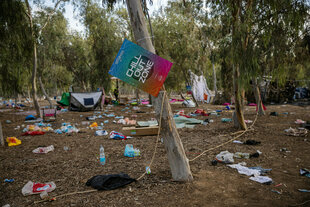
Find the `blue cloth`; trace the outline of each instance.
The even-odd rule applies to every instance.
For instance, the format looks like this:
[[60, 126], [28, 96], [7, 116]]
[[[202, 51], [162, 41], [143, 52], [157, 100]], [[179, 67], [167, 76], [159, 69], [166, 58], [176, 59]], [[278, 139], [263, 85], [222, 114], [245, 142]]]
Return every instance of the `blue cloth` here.
[[29, 116], [26, 116], [25, 120], [36, 120], [36, 117], [32, 115], [27, 115]]

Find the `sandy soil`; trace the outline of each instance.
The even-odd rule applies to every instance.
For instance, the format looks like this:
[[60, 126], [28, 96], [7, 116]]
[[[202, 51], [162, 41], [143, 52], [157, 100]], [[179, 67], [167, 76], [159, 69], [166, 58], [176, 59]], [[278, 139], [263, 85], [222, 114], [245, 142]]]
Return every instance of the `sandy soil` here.
[[[22, 140], [22, 144], [14, 147], [0, 147], [0, 205], [9, 204], [13, 207], [18, 206], [182, 206], [310, 206], [310, 193], [299, 192], [298, 189], [310, 189], [310, 179], [299, 174], [299, 168], [310, 168], [310, 137], [295, 137], [285, 135], [284, 129], [298, 126], [293, 122], [297, 119], [310, 120], [310, 106], [276, 105], [269, 105], [266, 116], [258, 118], [253, 130], [248, 132], [237, 140], [243, 141], [250, 139], [261, 141], [260, 145], [253, 146], [230, 143], [207, 153], [189, 164], [195, 180], [190, 183], [179, 183], [172, 180], [168, 162], [163, 144], [159, 142], [156, 158], [151, 169], [152, 173], [139, 181], [120, 189], [68, 196], [59, 198], [55, 201], [36, 204], [32, 203], [40, 199], [40, 195], [35, 195], [24, 197], [21, 192], [22, 187], [29, 181], [42, 182], [54, 181], [58, 187], [48, 195], [55, 196], [72, 192], [90, 190], [85, 184], [88, 179], [95, 175], [103, 174], [126, 173], [133, 178], [137, 178], [143, 173], [153, 154], [156, 136], [142, 136], [122, 141], [110, 139], [106, 136], [95, 136], [95, 130], [88, 129], [80, 123], [88, 116], [93, 115], [93, 112], [70, 112], [62, 113], [57, 116], [57, 121], [51, 124], [54, 129], [59, 128], [62, 122], [70, 122], [76, 124], [84, 133], [72, 134], [68, 135], [64, 134], [59, 135], [51, 132], [38, 136], [20, 136], [23, 129], [13, 130], [24, 123], [25, 116], [14, 110], [1, 110], [0, 117], [2, 124], [4, 137], [15, 136]], [[193, 158], [203, 151], [218, 145], [232, 138], [229, 134], [238, 131], [232, 127], [232, 123], [221, 123], [221, 118], [231, 117], [231, 113], [225, 112], [218, 116], [208, 116], [215, 121], [206, 126], [200, 124], [193, 129], [179, 129], [180, 136], [189, 159]], [[273, 169], [268, 175], [275, 182], [270, 185], [261, 184], [250, 180], [248, 176], [238, 174], [237, 170], [231, 168], [221, 163], [212, 167], [211, 162], [217, 154], [225, 150], [232, 152], [245, 152], [252, 153], [259, 149], [262, 153], [258, 158], [244, 159], [235, 159], [235, 163], [244, 161], [249, 166], [259, 166]], [[141, 110], [148, 113], [137, 114], [131, 107], [131, 112], [120, 111], [125, 106], [116, 106], [109, 109], [117, 115], [131, 116], [136, 113], [138, 120], [148, 120], [155, 116], [151, 108], [142, 105]], [[126, 144], [132, 144], [141, 151], [141, 156], [133, 158], [128, 158], [123, 155]], [[104, 128], [110, 132], [111, 130], [120, 131], [123, 125], [113, 123], [114, 118], [97, 119], [98, 124], [109, 119], [109, 124], [104, 124]], [[54, 145], [55, 150], [47, 154], [35, 154], [31, 151], [40, 146]], [[103, 167], [99, 162], [99, 148], [100, 144], [104, 145], [107, 161]], [[255, 120], [255, 107], [245, 107], [245, 119]], [[200, 107], [209, 110], [223, 109], [223, 106], [204, 105]], [[174, 111], [184, 109], [186, 113], [195, 110], [184, 108], [180, 105], [172, 105]], [[15, 183], [4, 183], [5, 178], [15, 178]], [[275, 111], [279, 113], [277, 117], [269, 116], [270, 111]], [[7, 119], [12, 120], [11, 124], [4, 123]], [[285, 147], [289, 152], [279, 151]], [[64, 150], [64, 146], [70, 147], [68, 151]], [[271, 191], [276, 189], [281, 195]], [[26, 107], [24, 111], [34, 110]], [[195, 117], [204, 120], [206, 117]]]

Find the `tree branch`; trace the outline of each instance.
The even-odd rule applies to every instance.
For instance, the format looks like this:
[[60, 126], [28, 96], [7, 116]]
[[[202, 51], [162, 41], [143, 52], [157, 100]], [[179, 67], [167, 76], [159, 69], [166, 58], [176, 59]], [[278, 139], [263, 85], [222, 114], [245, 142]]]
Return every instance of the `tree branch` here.
[[51, 14], [48, 15], [48, 17], [45, 23], [41, 29], [39, 31], [39, 35], [47, 25], [49, 22], [51, 18], [51, 17], [55, 12], [57, 8], [61, 1], [64, 1], [62, 0], [58, 0], [55, 5], [53, 11], [49, 13]]

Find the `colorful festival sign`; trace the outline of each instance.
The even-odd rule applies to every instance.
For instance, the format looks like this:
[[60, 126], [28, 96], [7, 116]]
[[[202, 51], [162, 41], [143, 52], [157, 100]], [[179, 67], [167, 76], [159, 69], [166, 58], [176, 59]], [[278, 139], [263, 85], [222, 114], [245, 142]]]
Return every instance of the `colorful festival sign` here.
[[130, 41], [125, 39], [110, 69], [109, 74], [118, 78], [156, 97], [157, 97], [160, 90], [171, 68], [173, 63], [170, 62], [150, 52]]

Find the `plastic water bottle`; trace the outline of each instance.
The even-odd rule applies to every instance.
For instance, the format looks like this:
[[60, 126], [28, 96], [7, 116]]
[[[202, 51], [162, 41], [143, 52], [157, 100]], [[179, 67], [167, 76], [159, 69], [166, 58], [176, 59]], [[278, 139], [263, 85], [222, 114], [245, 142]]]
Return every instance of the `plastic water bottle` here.
[[100, 149], [100, 164], [103, 165], [106, 163], [106, 160], [103, 146], [101, 144]]

